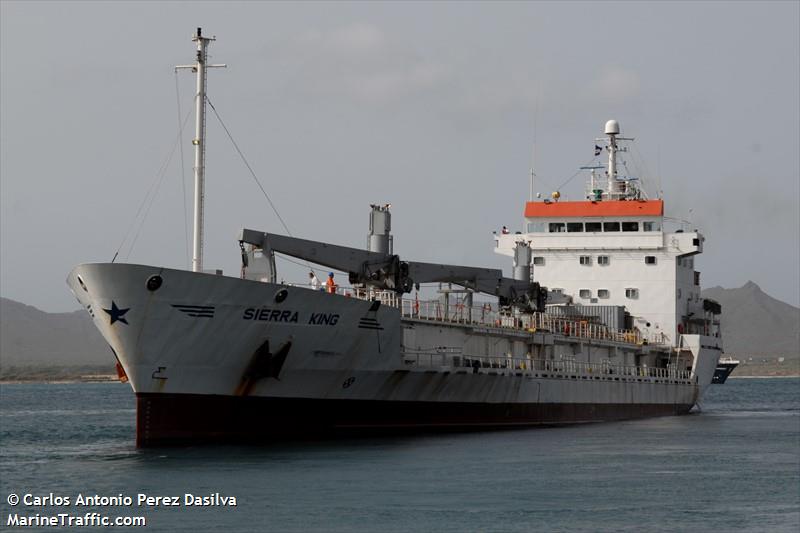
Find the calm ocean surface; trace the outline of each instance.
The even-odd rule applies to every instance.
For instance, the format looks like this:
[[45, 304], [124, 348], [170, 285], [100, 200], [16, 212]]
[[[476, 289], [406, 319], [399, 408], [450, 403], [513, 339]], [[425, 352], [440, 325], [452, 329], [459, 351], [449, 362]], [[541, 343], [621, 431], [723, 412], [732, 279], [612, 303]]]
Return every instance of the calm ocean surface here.
[[[81, 516], [94, 509], [107, 516], [146, 516], [148, 527], [131, 529], [143, 531], [631, 531], [800, 531], [800, 379], [731, 379], [725, 385], [711, 386], [699, 415], [547, 429], [279, 445], [264, 447], [204, 447], [139, 451], [134, 448], [134, 400], [130, 387], [122, 384], [25, 384], [0, 386], [0, 471], [2, 530], [7, 527], [8, 513], [54, 515], [64, 511]], [[51, 493], [75, 499], [78, 493], [104, 496], [145, 494], [174, 496], [219, 494], [237, 497], [238, 507], [141, 508], [137, 507], [12, 507], [6, 502], [9, 493], [44, 495]]]

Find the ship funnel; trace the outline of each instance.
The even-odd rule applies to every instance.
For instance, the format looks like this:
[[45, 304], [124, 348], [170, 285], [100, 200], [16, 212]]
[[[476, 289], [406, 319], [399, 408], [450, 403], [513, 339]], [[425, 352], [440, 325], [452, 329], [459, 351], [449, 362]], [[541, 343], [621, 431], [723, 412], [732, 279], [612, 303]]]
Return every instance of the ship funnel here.
[[369, 231], [367, 245], [368, 251], [380, 253], [387, 255], [393, 254], [393, 239], [390, 233], [391, 227], [391, 215], [389, 210], [392, 204], [379, 205], [375, 204], [371, 204]]
[[530, 283], [531, 279], [531, 263], [532, 251], [529, 243], [522, 241], [515, 242], [513, 266], [513, 279]]

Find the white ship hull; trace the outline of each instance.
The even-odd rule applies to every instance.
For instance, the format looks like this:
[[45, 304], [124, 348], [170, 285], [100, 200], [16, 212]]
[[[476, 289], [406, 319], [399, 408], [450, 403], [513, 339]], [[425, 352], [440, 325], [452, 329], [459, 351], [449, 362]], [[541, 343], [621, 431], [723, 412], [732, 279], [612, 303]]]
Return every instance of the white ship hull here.
[[[385, 431], [419, 429], [456, 429], [591, 422], [688, 413], [711, 381], [720, 351], [715, 337], [686, 336], [686, 347], [671, 370], [656, 367], [659, 360], [676, 359], [672, 349], [491, 325], [473, 317], [468, 320], [433, 320], [403, 315], [402, 309], [365, 300], [269, 283], [140, 265], [84, 264], [73, 269], [67, 282], [115, 353], [137, 396], [137, 444], [141, 446], [214, 441], [248, 441], [300, 436], [326, 436], [352, 431]], [[157, 274], [164, 282], [154, 291], [146, 286], [147, 280]]]

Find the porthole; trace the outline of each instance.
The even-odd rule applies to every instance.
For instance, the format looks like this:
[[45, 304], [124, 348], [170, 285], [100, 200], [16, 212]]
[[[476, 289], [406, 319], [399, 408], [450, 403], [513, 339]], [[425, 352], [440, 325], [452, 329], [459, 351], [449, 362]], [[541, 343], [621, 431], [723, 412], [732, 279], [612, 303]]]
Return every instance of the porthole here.
[[146, 284], [147, 289], [152, 292], [157, 290], [161, 287], [163, 283], [163, 278], [159, 275], [153, 275], [147, 279]]
[[288, 290], [286, 289], [280, 289], [275, 295], [274, 299], [276, 303], [280, 303], [282, 302], [287, 298], [288, 294]]

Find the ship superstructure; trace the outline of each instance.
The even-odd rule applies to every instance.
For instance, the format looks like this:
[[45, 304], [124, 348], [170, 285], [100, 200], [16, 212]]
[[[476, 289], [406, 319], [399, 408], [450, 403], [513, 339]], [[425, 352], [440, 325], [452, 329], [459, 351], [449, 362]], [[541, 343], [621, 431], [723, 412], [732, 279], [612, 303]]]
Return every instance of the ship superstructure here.
[[[496, 269], [410, 261], [394, 252], [389, 205], [372, 205], [366, 250], [249, 229], [239, 231], [242, 265], [240, 278], [202, 272], [202, 231], [195, 228], [194, 271], [115, 263], [79, 265], [68, 275], [68, 284], [114, 352], [137, 397], [137, 445], [146, 446], [192, 442], [251, 441], [290, 437], [314, 437], [356, 432], [462, 429], [591, 422], [688, 413], [712, 379], [721, 348], [714, 317], [719, 311], [696, 299], [697, 288], [691, 264], [677, 266], [702, 250], [702, 237], [698, 233], [668, 234], [661, 229], [663, 204], [630, 195], [633, 186], [610, 181], [609, 187], [573, 211], [565, 211], [567, 203], [530, 203], [526, 209], [529, 233], [498, 237], [496, 250], [514, 257], [511, 278]], [[347, 274], [347, 279], [324, 286], [280, 283], [274, 257], [279, 253]], [[609, 257], [611, 270], [579, 263], [574, 272], [567, 264], [580, 255]], [[197, 29], [197, 74], [204, 77], [205, 46], [208, 42]], [[419, 298], [420, 284], [442, 284], [437, 299]], [[202, 170], [194, 217], [202, 223]], [[596, 222], [619, 224], [619, 231], [590, 231]], [[618, 295], [619, 288], [640, 290], [638, 299]], [[205, 104], [205, 84], [198, 81], [198, 106]], [[195, 139], [196, 151], [204, 150], [202, 130]], [[652, 269], [642, 254], [656, 256], [656, 269]], [[703, 321], [690, 314], [701, 305]], [[616, 176], [611, 159], [609, 176]]]
[[499, 235], [496, 240], [496, 253], [513, 256], [516, 242], [530, 243], [533, 255], [532, 263], [536, 280], [553, 292], [565, 295], [575, 304], [583, 306], [622, 306], [632, 319], [631, 326], [649, 340], [678, 347], [684, 345], [692, 335], [717, 339], [711, 343], [721, 348], [719, 322], [721, 308], [716, 301], [701, 298], [700, 273], [695, 268], [695, 257], [703, 252], [704, 236], [697, 231], [680, 228], [668, 232], [663, 200], [647, 198], [638, 180], [619, 174], [618, 154], [623, 151], [620, 142], [633, 139], [620, 138], [619, 122], [610, 119], [605, 127], [608, 162], [604, 179], [597, 177], [594, 166], [587, 188], [586, 200], [580, 201], [559, 201], [560, 195], [557, 191], [550, 200], [527, 202], [524, 213], [526, 231], [515, 234]]

